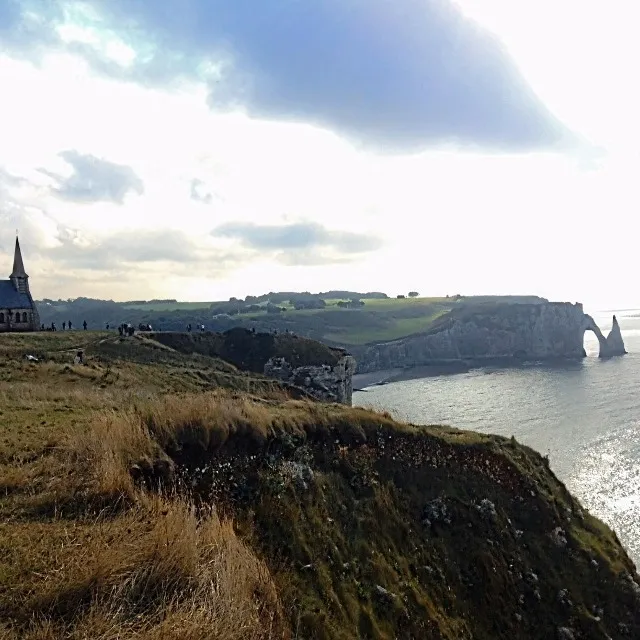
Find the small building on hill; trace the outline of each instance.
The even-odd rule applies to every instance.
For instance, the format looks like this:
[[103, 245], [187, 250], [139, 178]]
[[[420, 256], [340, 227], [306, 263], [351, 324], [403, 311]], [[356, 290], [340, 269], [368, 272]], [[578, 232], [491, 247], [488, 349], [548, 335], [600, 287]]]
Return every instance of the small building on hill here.
[[7, 280], [0, 280], [0, 332], [19, 332], [36, 331], [40, 329], [40, 321], [37, 309], [29, 289], [28, 275], [25, 270], [19, 241], [16, 236], [12, 273]]

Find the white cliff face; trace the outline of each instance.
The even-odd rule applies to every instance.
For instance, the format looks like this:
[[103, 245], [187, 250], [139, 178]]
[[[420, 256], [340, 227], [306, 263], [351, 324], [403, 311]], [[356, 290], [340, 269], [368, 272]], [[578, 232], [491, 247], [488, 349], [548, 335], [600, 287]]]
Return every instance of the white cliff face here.
[[[592, 318], [585, 315], [581, 303], [546, 303], [540, 304], [502, 304], [487, 306], [469, 307], [454, 311], [432, 332], [412, 336], [393, 342], [371, 346], [359, 359], [359, 373], [399, 367], [409, 367], [457, 362], [475, 362], [494, 359], [543, 360], [562, 358], [580, 358], [584, 356], [583, 340], [585, 330], [590, 329], [602, 335]], [[619, 338], [613, 337], [612, 343], [620, 352]]]
[[604, 358], [623, 355], [627, 353], [616, 316], [613, 316], [613, 321], [612, 328], [608, 336], [605, 338], [601, 331], [591, 316], [585, 315], [585, 329], [593, 331], [598, 339], [600, 347], [599, 352], [599, 357]]
[[316, 398], [323, 401], [341, 403], [351, 406], [352, 402], [353, 385], [352, 381], [356, 366], [356, 360], [351, 356], [345, 355], [334, 365], [310, 365], [293, 368], [284, 357], [276, 357], [269, 359], [264, 368], [264, 374], [270, 377], [278, 379], [304, 389]]
[[606, 349], [604, 355], [601, 348], [600, 357], [608, 357], [627, 354], [627, 353], [616, 316], [614, 314], [612, 328], [606, 339]]

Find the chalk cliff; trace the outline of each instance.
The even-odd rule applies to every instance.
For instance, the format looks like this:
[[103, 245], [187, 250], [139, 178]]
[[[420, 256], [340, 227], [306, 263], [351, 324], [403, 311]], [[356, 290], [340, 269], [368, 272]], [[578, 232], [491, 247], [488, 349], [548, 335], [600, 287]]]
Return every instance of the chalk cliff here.
[[627, 353], [616, 316], [614, 314], [612, 328], [606, 339], [606, 348], [605, 353], [600, 353], [601, 358], [610, 356], [623, 355]]
[[358, 373], [387, 369], [464, 362], [473, 365], [499, 360], [516, 361], [531, 361], [557, 359], [577, 359], [585, 356], [583, 341], [585, 330], [592, 330], [599, 337], [601, 358], [626, 353], [617, 320], [609, 337], [605, 338], [592, 318], [585, 314], [581, 303], [546, 302], [542, 304], [499, 304], [466, 306], [452, 311], [441, 318], [428, 332], [407, 337], [400, 340], [370, 346], [358, 355]]
[[234, 365], [243, 371], [259, 373], [297, 387], [319, 400], [351, 405], [353, 387], [352, 378], [356, 368], [356, 360], [344, 350], [330, 347], [317, 341], [287, 333], [280, 334], [253, 332], [241, 327], [237, 327], [223, 333], [201, 332], [192, 333], [170, 332], [160, 332], [147, 335], [171, 349], [188, 354], [201, 354], [220, 358]]
[[294, 367], [283, 357], [273, 357], [264, 365], [264, 375], [275, 378], [302, 388], [318, 400], [345, 404], [350, 406], [352, 402], [353, 385], [352, 381], [356, 366], [356, 362], [354, 358], [348, 355], [343, 355], [335, 365], [322, 364]]

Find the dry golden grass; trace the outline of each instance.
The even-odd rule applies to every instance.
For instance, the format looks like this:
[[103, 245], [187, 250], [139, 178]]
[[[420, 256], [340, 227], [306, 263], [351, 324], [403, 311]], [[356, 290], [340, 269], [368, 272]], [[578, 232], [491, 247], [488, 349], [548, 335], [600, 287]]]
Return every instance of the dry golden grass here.
[[[145, 422], [151, 414], [162, 424], [160, 406], [166, 414], [163, 424], [170, 425], [169, 413], [181, 410], [174, 423], [183, 423], [214, 400], [204, 397], [197, 407], [189, 394], [172, 399], [163, 397], [167, 391], [175, 393], [212, 384], [210, 379], [188, 365], [170, 366], [120, 361], [107, 364], [91, 357], [84, 366], [71, 363], [71, 338], [64, 336], [61, 343], [47, 336], [10, 337], [0, 348], [4, 364], [0, 378], [0, 639], [77, 639], [190, 638], [255, 639], [287, 637], [279, 601], [267, 568], [235, 534], [231, 521], [220, 520], [214, 511], [198, 515], [186, 499], [175, 496], [154, 497], [134, 486], [129, 471], [132, 462], [162, 457], [161, 447]], [[36, 364], [23, 361], [24, 352], [38, 348], [48, 353], [50, 359]], [[284, 391], [273, 388], [272, 402], [284, 398]], [[96, 506], [105, 508], [97, 517]]]
[[[260, 442], [282, 433], [303, 437], [335, 428], [359, 438], [372, 425], [390, 422], [390, 418], [362, 410], [290, 400], [281, 387], [258, 387], [259, 396], [222, 389], [197, 392], [199, 371], [188, 367], [126, 362], [106, 363], [90, 358], [85, 366], [67, 363], [68, 353], [61, 352], [61, 359], [32, 364], [18, 359], [16, 354], [5, 352], [6, 364], [0, 383], [0, 639], [56, 640], [75, 639], [193, 638], [254, 639], [290, 637], [275, 586], [266, 566], [235, 534], [231, 521], [220, 519], [214, 510], [202, 516], [184, 497], [147, 493], [131, 476], [133, 464], [149, 468], [159, 461], [169, 462], [167, 451], [186, 446], [209, 455], [232, 440]], [[41, 347], [51, 350], [56, 346], [46, 336]]]
[[[188, 503], [182, 499], [140, 496], [137, 506], [115, 519], [101, 518], [78, 527], [61, 527], [59, 523], [50, 523], [46, 548], [52, 553], [48, 558], [41, 556], [42, 546], [27, 537], [20, 549], [31, 569], [30, 584], [17, 583], [6, 593], [0, 592], [0, 619], [5, 620], [4, 638], [26, 638], [30, 639], [93, 638], [104, 640], [138, 638], [189, 639], [212, 638], [233, 640], [287, 637], [280, 604], [268, 570], [237, 537], [230, 522], [219, 520], [214, 510], [200, 518]], [[21, 545], [17, 537], [12, 542]]]
[[[198, 515], [186, 499], [175, 496], [154, 497], [133, 483], [131, 466], [168, 460], [166, 452], [172, 445], [192, 444], [204, 452], [213, 452], [236, 436], [260, 442], [283, 431], [300, 435], [327, 427], [344, 409], [288, 399], [283, 388], [259, 386], [260, 397], [229, 390], [190, 391], [199, 372], [183, 367], [118, 362], [107, 365], [91, 358], [85, 366], [55, 360], [35, 364], [17, 360], [17, 354], [3, 353], [7, 360], [0, 386], [0, 639], [80, 639], [187, 638], [256, 639], [289, 637], [274, 584], [265, 565], [237, 537], [229, 520], [220, 520], [215, 512]], [[371, 422], [371, 413], [353, 409], [350, 419], [340, 418], [358, 430], [360, 422]], [[53, 350], [54, 342], [41, 345]]]
[[148, 431], [133, 411], [129, 410], [118, 414], [113, 412], [98, 416], [94, 419], [90, 429], [84, 433], [73, 436], [68, 440], [67, 449], [70, 464], [82, 470], [82, 477], [98, 494], [116, 499], [120, 497], [134, 499], [136, 492], [130, 472], [131, 465], [145, 459], [152, 459], [158, 454], [158, 448], [153, 442]]
[[214, 392], [195, 394], [167, 395], [152, 402], [139, 402], [137, 412], [142, 422], [158, 443], [163, 446], [176, 439], [182, 441], [186, 438], [200, 442], [207, 448], [214, 448], [224, 443], [231, 437], [238, 435], [263, 440], [270, 436], [286, 432], [293, 435], [327, 430], [333, 426], [344, 432], [351, 427], [363, 433], [366, 428], [384, 424], [397, 426], [389, 416], [358, 408], [348, 409], [341, 405], [322, 404], [305, 400], [270, 401], [248, 395], [219, 390]]
[[[488, 561], [494, 569], [484, 587], [498, 599], [486, 620], [467, 587], [416, 575], [408, 582], [412, 564], [434, 567], [442, 560], [430, 538], [416, 545], [416, 533], [422, 525], [422, 495], [445, 489], [453, 496], [486, 496], [507, 511], [513, 507], [503, 487], [537, 486], [536, 513], [571, 530], [590, 558], [596, 557], [602, 568], [630, 571], [631, 563], [609, 530], [551, 518], [557, 507], [574, 503], [533, 452], [490, 436], [437, 427], [416, 427], [395, 422], [390, 415], [292, 399], [281, 386], [257, 377], [238, 377], [228, 390], [214, 389], [219, 376], [235, 374], [206, 367], [203, 358], [146, 362], [93, 351], [84, 366], [70, 364], [64, 335], [57, 351], [55, 337], [0, 337], [0, 445], [0, 640], [233, 639], [261, 640], [297, 637], [401, 637], [412, 622], [412, 637], [466, 637], [467, 620], [476, 619], [479, 637], [491, 637], [497, 615], [505, 632], [519, 638], [510, 601], [512, 571], [494, 572], [528, 549], [525, 561], [545, 580], [557, 571], [563, 582], [547, 582], [554, 595], [575, 574], [574, 592], [584, 592], [576, 612], [611, 593], [605, 608], [627, 615], [624, 590], [612, 579], [591, 593], [582, 589], [592, 563], [577, 563], [578, 554], [549, 557], [546, 537], [528, 538], [526, 548], [501, 527], [491, 532], [504, 546], [489, 544], [475, 532], [490, 525], [461, 499], [451, 505], [474, 526], [440, 531], [437, 541], [451, 567], [471, 576]], [[197, 493], [197, 507], [171, 487], [185, 488], [185, 476], [157, 473], [177, 465], [215, 461], [216, 453], [238, 463], [233, 470], [261, 483], [256, 501], [234, 504], [222, 479], [221, 491]], [[262, 462], [278, 454], [311, 456], [315, 484], [303, 493], [265, 465], [252, 477], [255, 446], [264, 445]], [[32, 364], [18, 358], [35, 344], [59, 358]], [[400, 595], [392, 605], [377, 601], [376, 584]], [[428, 618], [443, 632], [429, 636], [420, 622]], [[549, 629], [558, 625], [551, 606], [544, 610]], [[219, 496], [218, 511], [201, 503], [210, 495]], [[232, 514], [241, 536], [221, 513]], [[314, 571], [299, 570], [313, 562]]]
[[311, 434], [336, 429], [342, 438], [363, 440], [367, 430], [386, 424], [396, 429], [401, 428], [387, 415], [376, 414], [364, 409], [353, 409], [304, 401], [275, 402], [222, 390], [197, 394], [165, 395], [135, 402], [127, 409], [106, 412], [96, 416], [87, 430], [81, 433], [72, 430], [66, 446], [71, 467], [83, 470], [81, 475], [90, 480], [90, 487], [97, 496], [115, 501], [119, 499], [132, 500], [137, 492], [131, 473], [134, 464], [149, 469], [157, 459], [169, 462], [166, 451], [187, 448], [210, 456], [233, 438], [239, 437], [245, 442], [264, 443], [268, 437], [284, 433], [304, 437]]

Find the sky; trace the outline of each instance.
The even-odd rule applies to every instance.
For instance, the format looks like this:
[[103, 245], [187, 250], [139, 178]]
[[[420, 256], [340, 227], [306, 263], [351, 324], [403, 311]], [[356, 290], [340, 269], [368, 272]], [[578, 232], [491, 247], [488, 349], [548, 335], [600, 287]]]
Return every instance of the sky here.
[[634, 0], [613, 0], [606, 4], [572, 0], [305, 0], [6, 0], [0, 4], [0, 272], [9, 275], [17, 229], [34, 298], [69, 298], [219, 300], [281, 290], [419, 291], [422, 295], [537, 294], [554, 300], [581, 301], [590, 309], [640, 306], [635, 279], [639, 194], [635, 182], [640, 162], [640, 100], [634, 64], [640, 57]]

